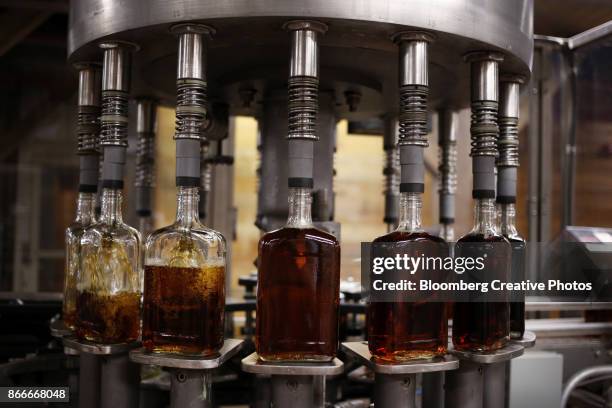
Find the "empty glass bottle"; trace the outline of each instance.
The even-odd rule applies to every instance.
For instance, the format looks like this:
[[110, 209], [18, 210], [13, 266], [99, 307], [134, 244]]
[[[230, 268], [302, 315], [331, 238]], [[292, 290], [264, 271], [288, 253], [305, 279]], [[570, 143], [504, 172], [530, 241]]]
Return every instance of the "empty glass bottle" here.
[[77, 336], [81, 339], [102, 343], [115, 343], [136, 341], [140, 335], [142, 280], [140, 256], [140, 237], [139, 232], [122, 221], [122, 190], [112, 188], [103, 188], [100, 220], [85, 230], [81, 240], [81, 267], [77, 282], [77, 311], [76, 330]]
[[311, 210], [312, 201], [310, 188], [289, 188], [289, 217], [285, 227], [265, 234], [259, 241], [256, 329], [256, 347], [259, 357], [265, 361], [331, 361], [336, 354], [338, 343], [338, 323], [340, 264], [340, 245], [334, 236], [315, 228], [312, 223]]
[[177, 200], [177, 217], [173, 224], [153, 232], [147, 239], [145, 253], [145, 275], [143, 325], [143, 344], [149, 351], [185, 354], [213, 355], [223, 346], [225, 291], [226, 246], [225, 238], [218, 232], [207, 228], [200, 223], [198, 213], [199, 188], [179, 186]]
[[65, 326], [71, 329], [75, 329], [76, 313], [76, 307], [77, 289], [76, 284], [79, 273], [81, 254], [81, 248], [80, 241], [86, 228], [95, 222], [95, 192], [79, 192], [77, 202], [77, 207], [75, 221], [65, 230], [65, 246], [66, 262], [65, 266], [63, 310], [62, 315]]

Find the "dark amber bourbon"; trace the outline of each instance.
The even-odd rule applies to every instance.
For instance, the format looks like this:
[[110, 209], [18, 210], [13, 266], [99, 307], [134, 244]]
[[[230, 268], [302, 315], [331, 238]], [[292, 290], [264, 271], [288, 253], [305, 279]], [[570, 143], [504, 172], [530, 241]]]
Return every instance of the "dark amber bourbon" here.
[[143, 345], [148, 351], [169, 353], [192, 354], [207, 356], [216, 354], [223, 345], [225, 293], [225, 266], [208, 266], [200, 268], [157, 266], [145, 266], [143, 321]]
[[[510, 323], [510, 309], [509, 302], [467, 302], [455, 301], [454, 306], [452, 333], [454, 349], [468, 351], [492, 351], [502, 348], [509, 339]], [[489, 236], [485, 238], [483, 234], [472, 233], [461, 238], [458, 242], [456, 247], [455, 256], [481, 256], [486, 252], [489, 259], [502, 260], [510, 256], [510, 248], [506, 239], [500, 235]], [[504, 281], [509, 281], [510, 263], [503, 261], [496, 264], [487, 263], [487, 269], [496, 274], [496, 277]], [[469, 248], [474, 248], [474, 243], [483, 245], [483, 249], [476, 254], [473, 250], [461, 251], [461, 243], [470, 243]], [[501, 253], [495, 254], [496, 251], [501, 251]]]
[[99, 294], [89, 291], [83, 291], [78, 293], [76, 305], [77, 311], [76, 333], [78, 338], [105, 344], [119, 343], [136, 341], [139, 337], [141, 317], [140, 313], [141, 299], [140, 293], [130, 292], [120, 292], [116, 294]]
[[314, 228], [290, 228], [286, 227], [264, 235], [260, 241], [258, 260], [259, 264], [257, 300], [256, 349], [261, 359], [271, 361], [330, 361], [336, 355], [338, 344], [339, 287], [340, 273], [340, 245], [334, 236]]
[[[402, 298], [401, 292], [398, 292], [398, 300], [393, 302], [369, 302], [367, 313], [368, 343], [371, 354], [382, 361], [399, 362], [417, 359], [430, 359], [446, 353], [448, 340], [448, 325], [446, 303], [434, 301], [405, 302]], [[408, 247], [409, 256], [449, 256], [444, 253], [445, 243], [443, 239], [424, 232], [415, 232], [395, 231], [378, 238], [373, 242], [419, 243], [412, 248], [413, 254]], [[426, 251], [426, 242], [432, 242], [431, 251]]]
[[[512, 282], [519, 282], [525, 278], [525, 270], [526, 244], [524, 240], [518, 236], [506, 236], [512, 247]], [[523, 298], [519, 301], [514, 301], [510, 302], [510, 339], [522, 339], [525, 331], [525, 305], [524, 296], [520, 296]]]

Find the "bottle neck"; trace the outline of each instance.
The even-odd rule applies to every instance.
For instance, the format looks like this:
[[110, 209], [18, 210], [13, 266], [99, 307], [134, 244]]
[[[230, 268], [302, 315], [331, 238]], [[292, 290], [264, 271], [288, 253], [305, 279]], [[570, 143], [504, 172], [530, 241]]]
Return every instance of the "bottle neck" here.
[[84, 225], [92, 224], [95, 220], [95, 193], [88, 193], [80, 192], [78, 195], [75, 221]]
[[287, 224], [288, 227], [299, 228], [303, 228], [312, 226], [312, 216], [311, 211], [312, 203], [311, 188], [289, 188], [289, 212]]
[[101, 222], [108, 224], [117, 223], [122, 223], [122, 191], [118, 189], [105, 188], [103, 191], [101, 201], [102, 201], [100, 218]]
[[515, 224], [516, 216], [516, 208], [514, 203], [509, 203], [505, 204], [499, 204], [499, 223], [502, 234], [506, 236], [510, 236], [519, 235]]
[[475, 199], [474, 222], [474, 227], [473, 232], [481, 233], [485, 234], [498, 232], [497, 231], [496, 212], [495, 199]]
[[188, 227], [195, 223], [199, 223], [199, 187], [187, 187], [179, 186], [177, 196], [177, 209], [176, 220], [179, 225]]
[[421, 209], [422, 209], [422, 193], [404, 192], [400, 193], [399, 210], [399, 222], [397, 230], [411, 232], [422, 231]]
[[449, 242], [453, 242], [455, 239], [454, 228], [453, 224], [442, 223], [441, 228], [440, 237], [444, 239], [445, 241]]

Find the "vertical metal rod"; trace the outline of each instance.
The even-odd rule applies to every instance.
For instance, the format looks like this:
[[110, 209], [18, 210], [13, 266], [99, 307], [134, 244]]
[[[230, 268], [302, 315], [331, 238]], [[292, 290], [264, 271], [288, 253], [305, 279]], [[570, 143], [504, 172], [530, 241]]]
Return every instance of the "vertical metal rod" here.
[[170, 398], [170, 408], [181, 408], [185, 407], [194, 408], [209, 408], [213, 406], [212, 402], [210, 373], [203, 370], [195, 370], [177, 369], [172, 371]]
[[388, 115], [384, 120], [383, 148], [385, 153], [385, 167], [382, 174], [385, 176], [384, 191], [385, 198], [384, 217], [383, 221], [387, 224], [387, 230], [391, 231], [395, 229], [397, 225], [399, 217], [399, 193], [400, 175], [399, 152], [397, 147], [398, 137], [398, 121], [397, 117]]
[[130, 88], [130, 66], [132, 46], [122, 42], [110, 42], [99, 45], [104, 51], [102, 77], [102, 113], [100, 119], [101, 124], [100, 141], [103, 151], [102, 186], [105, 188], [122, 189], [124, 180], [124, 169], [126, 156], [128, 125], [128, 96]]
[[374, 400], [375, 408], [416, 408], [416, 374], [408, 374], [400, 375], [396, 374], [392, 375], [375, 373]]
[[272, 395], [272, 407], [311, 408], [314, 406], [314, 397], [313, 376], [288, 376], [276, 375], [271, 377]]
[[444, 385], [445, 373], [442, 372], [423, 373], [422, 390], [422, 407], [427, 408], [444, 408]]
[[127, 353], [123, 354], [102, 356], [101, 369], [101, 386], [100, 388], [101, 408], [133, 408], [138, 407], [139, 402], [140, 384], [140, 366], [130, 361]]
[[215, 33], [213, 28], [204, 25], [187, 23], [173, 26], [170, 31], [178, 35], [178, 46], [177, 77], [176, 84], [177, 92], [175, 133], [174, 137], [176, 146], [176, 185], [180, 187], [201, 187], [201, 145], [206, 140], [204, 132], [208, 111], [207, 84], [205, 70], [206, 43], [207, 37]]
[[140, 220], [139, 231], [144, 238], [152, 229], [152, 197], [155, 180], [154, 168], [155, 164], [155, 144], [156, 122], [156, 113], [157, 105], [154, 100], [146, 98], [141, 98], [137, 100], [137, 125], [138, 145], [137, 149], [135, 183], [136, 191], [136, 210]]
[[253, 400], [249, 408], [270, 408], [271, 400], [271, 384], [270, 377], [261, 375], [255, 375], [254, 382], [254, 402]]
[[[541, 77], [541, 68], [543, 59], [542, 55], [543, 51], [536, 41], [534, 47], [534, 59], [533, 72], [529, 84], [531, 95], [529, 99], [529, 127], [528, 148], [529, 152], [528, 175], [528, 234], [529, 242], [540, 242], [539, 223], [540, 216], [539, 211], [539, 177], [540, 137], [542, 122], [541, 114], [542, 108], [542, 95], [543, 89]], [[533, 251], [527, 251], [528, 259], [527, 278], [533, 281], [538, 280], [538, 266], [539, 254], [536, 246]]]
[[79, 356], [79, 393], [78, 397], [79, 401], [79, 408], [98, 408], [100, 405], [100, 357], [96, 355], [81, 352]]
[[445, 386], [445, 408], [483, 408], [483, 370], [481, 366], [467, 361], [461, 361], [459, 369], [450, 371], [446, 373]]
[[457, 136], [457, 128], [458, 116], [456, 111], [445, 109], [439, 111], [438, 142], [440, 151], [438, 168], [440, 180], [439, 193], [439, 220], [441, 224], [441, 237], [449, 242], [454, 241], [454, 230], [453, 225], [455, 217], [455, 196], [457, 181], [457, 150], [456, 146]]
[[506, 404], [506, 362], [494, 364], [489, 365], [484, 368], [484, 383], [483, 408], [504, 408]]
[[313, 392], [314, 408], [325, 408], [326, 398], [326, 376], [313, 376]]
[[574, 223], [575, 197], [575, 182], [576, 150], [577, 92], [576, 86], [577, 68], [574, 53], [564, 48], [560, 50], [562, 60], [560, 65], [561, 69], [561, 105], [563, 121], [562, 126], [561, 161], [562, 212], [561, 229]]
[[473, 182], [472, 196], [476, 199], [492, 199], [496, 198], [495, 163], [496, 157], [498, 153], [497, 144], [499, 136], [498, 117], [499, 86], [498, 81], [499, 62], [503, 61], [503, 56], [497, 53], [484, 51], [467, 54], [465, 60], [470, 63], [471, 73], [471, 147]]

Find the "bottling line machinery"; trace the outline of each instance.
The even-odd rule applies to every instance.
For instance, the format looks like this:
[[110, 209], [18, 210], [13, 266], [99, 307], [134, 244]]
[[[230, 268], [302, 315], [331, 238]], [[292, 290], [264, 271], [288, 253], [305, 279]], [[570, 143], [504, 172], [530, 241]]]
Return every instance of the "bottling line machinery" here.
[[[459, 237], [453, 224], [466, 213], [458, 205], [466, 178], [457, 165], [472, 157], [473, 197], [514, 204], [518, 195], [528, 195], [528, 241], [550, 242], [552, 145], [561, 144], [561, 241], [577, 243], [591, 261], [592, 242], [612, 242], [610, 230], [575, 227], [577, 80], [580, 53], [607, 36], [611, 23], [568, 38], [534, 35], [534, 4], [533, 0], [441, 1], [305, 0], [301, 1], [253, 0], [220, 1], [208, 0], [72, 0], [69, 5], [68, 62], [78, 74], [76, 110], [80, 193], [89, 194], [69, 234], [80, 235], [89, 215], [121, 219], [120, 200], [101, 193], [124, 188], [135, 192], [129, 206], [139, 218], [135, 229], [126, 226], [121, 240], [135, 242], [152, 234], [156, 167], [167, 166], [155, 158], [158, 106], [176, 108], [176, 183], [179, 190], [198, 189], [199, 206], [190, 210], [221, 234], [207, 236], [207, 253], [222, 247], [227, 292], [232, 274], [246, 290], [243, 299], [228, 298], [212, 326], [226, 338], [213, 355], [201, 356], [151, 353], [152, 333], [114, 338], [72, 330], [85, 305], [78, 292], [64, 291], [63, 314], [54, 308], [40, 319], [47, 321], [52, 314], [50, 351], [0, 364], [0, 386], [69, 384], [71, 406], [108, 408], [139, 407], [206, 407], [219, 406], [288, 407], [467, 408], [604, 406], [612, 400], [608, 382], [611, 377], [609, 302], [573, 303], [527, 298], [525, 332], [491, 353], [453, 348], [437, 358], [391, 364], [375, 359], [366, 339], [366, 301], [348, 282], [341, 284], [339, 353], [323, 363], [263, 361], [261, 343], [254, 342], [257, 276], [232, 267], [233, 223], [231, 177], [234, 137], [232, 123], [235, 116], [252, 116], [258, 121], [259, 168], [255, 224], [262, 234], [282, 228], [292, 209], [286, 199], [294, 188], [312, 189], [312, 225], [341, 244], [343, 226], [337, 221], [334, 159], [337, 122], [346, 119], [352, 132], [382, 135], [384, 160], [383, 221], [391, 232], [401, 220], [400, 193], [423, 193], [426, 173], [436, 176], [438, 226], [427, 229], [451, 243]], [[146, 249], [128, 253], [133, 271], [160, 266], [148, 250], [156, 244], [149, 238]], [[543, 252], [529, 251], [526, 276], [535, 281], [552, 260]], [[85, 257], [88, 247], [100, 247], [93, 227], [79, 243], [79, 253], [71, 256], [69, 235], [66, 261], [69, 269], [72, 257]], [[128, 141], [136, 142], [134, 183], [125, 185]], [[435, 133], [440, 153], [437, 164], [423, 154], [428, 134]], [[22, 300], [2, 291], [2, 299], [11, 299], [0, 309], [12, 313]], [[608, 253], [603, 251], [590, 268], [608, 271]], [[281, 315], [291, 309], [278, 299], [267, 307]], [[21, 292], [31, 279], [14, 277], [13, 290]], [[558, 124], [551, 118], [560, 111], [565, 115]], [[189, 201], [186, 194], [178, 198], [179, 208]], [[153, 312], [144, 295], [145, 314]], [[54, 372], [62, 372], [62, 380], [51, 380]], [[304, 297], [303, 308], [315, 309]], [[116, 279], [126, 286], [130, 276]], [[20, 246], [16, 258], [25, 259]], [[128, 315], [130, 305], [119, 306]], [[328, 319], [322, 312], [313, 319]]]

